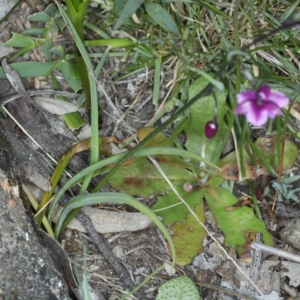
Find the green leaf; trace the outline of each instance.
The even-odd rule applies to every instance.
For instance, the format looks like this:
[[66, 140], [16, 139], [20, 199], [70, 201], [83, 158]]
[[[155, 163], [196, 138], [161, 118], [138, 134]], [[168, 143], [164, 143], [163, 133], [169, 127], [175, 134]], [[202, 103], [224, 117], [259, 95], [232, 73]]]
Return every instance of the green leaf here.
[[65, 52], [64, 48], [60, 45], [55, 45], [50, 49], [47, 51], [49, 52], [56, 55], [60, 58], [61, 58], [65, 57]]
[[10, 58], [10, 61], [15, 59], [24, 54], [34, 49], [39, 46], [41, 46], [49, 41], [49, 38], [44, 38], [42, 39], [36, 39], [34, 44], [29, 45], [25, 47], [24, 47], [17, 52], [14, 56]]
[[217, 222], [218, 226], [225, 234], [225, 241], [228, 246], [234, 246], [240, 256], [251, 242], [255, 241], [256, 233], [261, 233], [263, 238], [263, 242], [268, 245], [272, 245], [272, 237], [267, 230], [263, 221], [256, 218], [253, 209], [245, 206], [237, 208], [232, 210], [226, 211], [226, 208], [235, 205], [238, 201], [238, 199], [228, 191], [220, 187], [213, 187], [207, 186], [205, 194], [205, 198], [213, 215]]
[[66, 0], [67, 9], [68, 15], [74, 26], [75, 27], [80, 38], [83, 40], [83, 28], [84, 20], [86, 15], [89, 2], [90, 1], [85, 0], [81, 1], [76, 1], [79, 3], [75, 3], [75, 1], [70, 0]]
[[147, 12], [153, 20], [163, 28], [170, 32], [177, 34], [179, 34], [179, 30], [174, 20], [167, 10], [166, 10], [161, 6], [157, 4], [147, 0], [145, 2], [145, 7]]
[[281, 23], [282, 22], [285, 21], [296, 9], [297, 11], [297, 8], [300, 2], [299, 0], [296, 1], [291, 5], [286, 8], [283, 13], [280, 17], [279, 19]]
[[[152, 163], [146, 159], [140, 159], [135, 161], [129, 165], [121, 168], [109, 179], [108, 183], [115, 188], [124, 192], [130, 195], [139, 195], [144, 197], [148, 197], [153, 194], [159, 193], [163, 193], [170, 189], [170, 187], [166, 181]], [[194, 182], [196, 179], [194, 174], [187, 170], [180, 168], [176, 168], [167, 164], [163, 163], [159, 163], [160, 166], [165, 173], [169, 180], [175, 185], [179, 185], [185, 183], [186, 181], [190, 182]]]
[[60, 30], [62, 31], [66, 25], [63, 19], [64, 18], [59, 17], [61, 18], [55, 18], [55, 23], [59, 29]]
[[80, 112], [69, 112], [71, 113], [64, 114], [62, 117], [64, 121], [68, 127], [68, 128], [72, 130], [76, 130], [80, 128], [86, 124], [85, 122], [79, 113]]
[[82, 83], [80, 78], [74, 78], [73, 73], [72, 67], [71, 63], [65, 60], [63, 60], [61, 65], [60, 68], [61, 71], [65, 79], [72, 89], [76, 92], [82, 87]]
[[20, 48], [26, 47], [31, 45], [35, 44], [35, 42], [33, 38], [28, 37], [21, 34], [15, 33], [14, 32], [12, 38], [5, 43], [4, 44], [8, 46]]
[[176, 260], [176, 254], [174, 245], [170, 235], [164, 226], [154, 213], [146, 206], [137, 200], [125, 194], [115, 193], [107, 193], [103, 192], [92, 194], [82, 195], [75, 197], [68, 203], [61, 213], [56, 226], [55, 231], [55, 236], [58, 237], [62, 226], [68, 215], [74, 210], [81, 207], [88, 205], [93, 205], [101, 203], [124, 203], [129, 205], [135, 208], [144, 214], [152, 220], [154, 224], [158, 227], [168, 241], [172, 253], [173, 267]]
[[52, 17], [47, 14], [48, 13], [42, 12], [38, 12], [40, 13], [36, 13], [28, 17], [28, 20], [36, 22], [41, 22], [45, 23], [53, 21]]
[[[17, 71], [19, 76], [24, 78], [25, 77], [30, 77], [47, 76], [57, 68], [61, 65], [61, 61], [56, 61], [58, 62], [20, 62], [9, 64], [10, 68], [13, 70]], [[6, 78], [6, 76], [4, 72], [2, 67], [0, 67], [0, 79], [2, 79]]]
[[[190, 107], [189, 114], [189, 118], [185, 130], [187, 138], [186, 146], [188, 150], [209, 160], [215, 161], [214, 156], [215, 152], [218, 148], [222, 141], [222, 139], [226, 129], [226, 125], [224, 121], [224, 117], [227, 112], [228, 108], [226, 104], [227, 91], [216, 94], [218, 105], [218, 112], [217, 121], [219, 126], [217, 134], [211, 139], [206, 138], [204, 129], [207, 122], [213, 120], [215, 108], [215, 102], [212, 95], [207, 96], [202, 98]], [[208, 84], [208, 80], [202, 76], [192, 84], [189, 89], [189, 99], [191, 99], [202, 90]]]
[[218, 186], [222, 184], [223, 180], [223, 179], [219, 177], [214, 176], [208, 180], [208, 185], [213, 186]]
[[86, 46], [104, 46], [109, 47], [112, 49], [118, 48], [122, 48], [131, 47], [135, 45], [132, 40], [125, 38], [119, 38], [117, 39], [107, 39], [89, 40], [85, 41], [84, 44]]
[[[186, 218], [189, 212], [188, 208], [184, 205], [173, 191], [169, 191], [165, 196], [160, 196], [155, 204], [151, 208], [158, 216], [162, 218], [162, 222], [166, 225], [170, 225], [175, 223], [179, 221], [184, 221]], [[178, 186], [176, 189], [181, 197], [187, 202], [192, 210], [194, 210], [196, 205], [200, 202], [204, 194], [205, 189], [199, 189], [195, 191], [187, 193], [182, 186]], [[175, 206], [173, 205], [178, 204]]]
[[[155, 156], [155, 158], [162, 162], [179, 167], [186, 168], [186, 169], [190, 168], [190, 167], [189, 163], [185, 161], [180, 157], [171, 156], [167, 155], [159, 155]], [[167, 139], [164, 134], [164, 133], [160, 132], [152, 139], [143, 146], [145, 147], [158, 146], [162, 146], [165, 141], [166, 143]], [[145, 138], [156, 129], [152, 127], [145, 127], [138, 130], [137, 134], [139, 141], [141, 141]]]
[[183, 300], [181, 299], [188, 300], [201, 300], [201, 297], [199, 295], [198, 289], [190, 278], [186, 276], [182, 276], [168, 281], [160, 286], [156, 300]]
[[[271, 138], [258, 138], [254, 144], [259, 152], [268, 163], [276, 170], [278, 170], [279, 166], [276, 143], [277, 137], [275, 136]], [[237, 155], [235, 151], [230, 153], [220, 160], [219, 160], [217, 164], [222, 170], [215, 172], [216, 175], [228, 180], [238, 180], [239, 176], [238, 171]], [[245, 178], [250, 179], [255, 179], [261, 175], [270, 175], [270, 173], [257, 156], [253, 153], [255, 159], [258, 164], [257, 168], [245, 150], [244, 154], [244, 158], [245, 172], [246, 170]], [[286, 138], [283, 159], [283, 170], [287, 170], [293, 166], [296, 160], [298, 155], [298, 151], [297, 147], [293, 142]]]
[[[49, 219], [51, 219], [54, 211], [59, 201], [65, 192], [71, 187], [81, 181], [85, 176], [111, 164], [115, 164], [126, 155], [126, 153], [122, 153], [107, 158], [100, 161], [86, 168], [79, 172], [70, 179], [68, 181], [61, 189], [57, 194], [51, 205], [49, 215]], [[164, 154], [186, 157], [200, 161], [203, 161], [214, 168], [214, 165], [208, 161], [204, 160], [199, 156], [187, 151], [173, 148], [163, 147], [150, 147], [148, 148], [140, 149], [135, 153], [134, 153], [133, 157], [144, 157], [154, 155], [166, 155]]]
[[[266, 160], [270, 163], [273, 168], [278, 170], [279, 166], [279, 164], [276, 145], [277, 141], [277, 137], [275, 136], [271, 138], [258, 138], [255, 144], [260, 151], [264, 156]], [[292, 168], [297, 158], [298, 154], [298, 150], [296, 144], [295, 144], [290, 140], [286, 138], [285, 140], [285, 144], [283, 158], [283, 167], [282, 165], [283, 170], [286, 170]]]
[[57, 23], [52, 22], [48, 22], [47, 24], [46, 22], [45, 28], [46, 28], [48, 33], [49, 33], [53, 36], [54, 36], [58, 35], [59, 29], [57, 25], [55, 24]]
[[52, 2], [46, 9], [44, 12], [46, 14], [50, 16], [51, 17], [55, 17], [58, 12], [58, 11], [56, 7]]
[[[125, 6], [120, 15], [118, 18], [118, 20], [115, 25], [114, 30], [116, 30], [123, 24], [125, 20], [132, 16], [135, 12], [144, 2], [144, 0], [128, 0], [128, 1]], [[114, 1], [117, 2], [119, 1]]]
[[161, 64], [159, 59], [156, 59], [155, 62], [154, 79], [153, 96], [152, 102], [157, 108], [159, 98], [160, 96], [160, 82], [161, 76], [160, 78], [161, 72]]
[[[192, 263], [194, 257], [203, 251], [203, 240], [206, 235], [206, 232], [202, 226], [190, 212], [184, 222], [179, 222], [171, 226], [172, 234], [173, 232], [172, 239], [174, 243], [176, 252], [176, 263], [180, 265], [186, 265]], [[196, 215], [203, 224], [205, 220], [203, 201], [202, 201], [195, 207], [197, 208], [193, 209]]]
[[113, 12], [116, 13], [121, 9], [126, 2], [126, 0], [120, 0], [112, 2], [114, 3]]
[[225, 19], [232, 20], [232, 17], [231, 17], [227, 14], [223, 12], [224, 11], [218, 9], [216, 6], [211, 4], [206, 1], [200, 1], [198, 0], [199, 4], [200, 5], [206, 8], [210, 11], [213, 12], [213, 13], [221, 16]]
[[43, 35], [48, 32], [48, 29], [46, 28], [29, 28], [31, 29], [24, 30], [22, 33], [22, 34], [27, 35], [41, 35], [39, 34]]

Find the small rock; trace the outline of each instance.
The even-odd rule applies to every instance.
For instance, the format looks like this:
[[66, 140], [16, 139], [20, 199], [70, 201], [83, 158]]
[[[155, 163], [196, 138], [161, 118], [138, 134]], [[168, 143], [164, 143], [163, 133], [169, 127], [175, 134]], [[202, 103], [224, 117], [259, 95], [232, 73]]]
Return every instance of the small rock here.
[[280, 235], [282, 239], [293, 247], [297, 249], [300, 249], [300, 237], [299, 233], [300, 229], [300, 219], [298, 218], [292, 218], [294, 219], [290, 219], [285, 223], [285, 227], [281, 230]]

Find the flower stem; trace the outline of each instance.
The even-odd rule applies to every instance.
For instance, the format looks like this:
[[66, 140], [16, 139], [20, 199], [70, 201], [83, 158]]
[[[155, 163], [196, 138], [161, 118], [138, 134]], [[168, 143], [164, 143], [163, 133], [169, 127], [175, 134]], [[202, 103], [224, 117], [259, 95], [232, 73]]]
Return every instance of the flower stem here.
[[[236, 51], [240, 50], [239, 37], [239, 27], [238, 29], [239, 22], [238, 17], [240, 2], [240, 0], [236, 0], [235, 3], [234, 13], [233, 18], [234, 36], [234, 43], [235, 49]], [[236, 62], [236, 93], [239, 93], [240, 91], [241, 73], [240, 65], [238, 59]]]
[[270, 136], [271, 136], [272, 133], [273, 121], [274, 120], [270, 119], [269, 118], [267, 126], [267, 130], [266, 134]]
[[258, 205], [257, 197], [256, 197], [252, 183], [249, 179], [248, 181], [249, 187], [250, 188], [251, 196], [255, 211], [258, 218], [262, 220], [262, 216]]
[[240, 161], [241, 173], [241, 179], [245, 178], [246, 174], [244, 160], [244, 143], [248, 125], [246, 121], [244, 120], [243, 119], [242, 132], [239, 147], [239, 151], [240, 155], [239, 157]]

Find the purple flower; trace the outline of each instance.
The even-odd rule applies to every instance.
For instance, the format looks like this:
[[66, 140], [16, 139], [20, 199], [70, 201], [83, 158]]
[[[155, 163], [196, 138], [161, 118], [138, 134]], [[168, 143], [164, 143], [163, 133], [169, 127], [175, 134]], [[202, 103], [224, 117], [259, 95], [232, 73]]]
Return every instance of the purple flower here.
[[255, 126], [261, 126], [267, 122], [268, 117], [273, 119], [277, 116], [282, 114], [281, 108], [285, 107], [289, 104], [289, 100], [283, 93], [276, 91], [271, 91], [271, 87], [265, 85], [256, 90], [250, 90], [242, 92], [237, 95], [237, 100], [238, 104], [235, 110], [235, 114], [244, 114], [248, 122]]

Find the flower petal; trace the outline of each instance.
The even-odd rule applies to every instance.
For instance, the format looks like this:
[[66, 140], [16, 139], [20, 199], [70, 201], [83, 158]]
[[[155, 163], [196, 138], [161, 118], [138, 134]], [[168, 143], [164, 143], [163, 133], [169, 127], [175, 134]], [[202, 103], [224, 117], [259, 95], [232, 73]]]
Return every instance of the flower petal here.
[[262, 97], [262, 100], [267, 100], [271, 93], [271, 88], [267, 85], [263, 85], [265, 86], [261, 86], [257, 91], [257, 96], [259, 93]]
[[261, 105], [257, 105], [257, 103], [255, 102], [250, 102], [249, 100], [250, 105], [248, 106], [248, 110], [244, 113], [246, 118], [248, 122], [255, 126], [261, 126], [265, 124], [267, 122], [269, 113], [268, 114], [268, 109], [263, 109], [265, 108]]
[[246, 118], [248, 122], [255, 126], [261, 126], [265, 124], [267, 122], [268, 118], [268, 112], [267, 110], [255, 109], [250, 109], [245, 115]]
[[251, 108], [252, 110], [252, 102], [250, 101], [245, 101], [237, 105], [234, 112], [237, 114], [243, 114], [247, 113]]
[[290, 101], [282, 92], [276, 91], [272, 91], [268, 98], [265, 100], [270, 101], [271, 101], [275, 103], [275, 104], [281, 108], [286, 106], [288, 105]]
[[274, 119], [277, 116], [281, 115], [282, 113], [281, 109], [274, 103], [270, 101], [266, 101], [262, 107], [262, 109], [267, 111], [270, 118]]
[[244, 91], [238, 94], [237, 95], [237, 100], [238, 104], [239, 104], [245, 101], [252, 101], [256, 100], [256, 92], [251, 90], [247, 90], [249, 91]]

